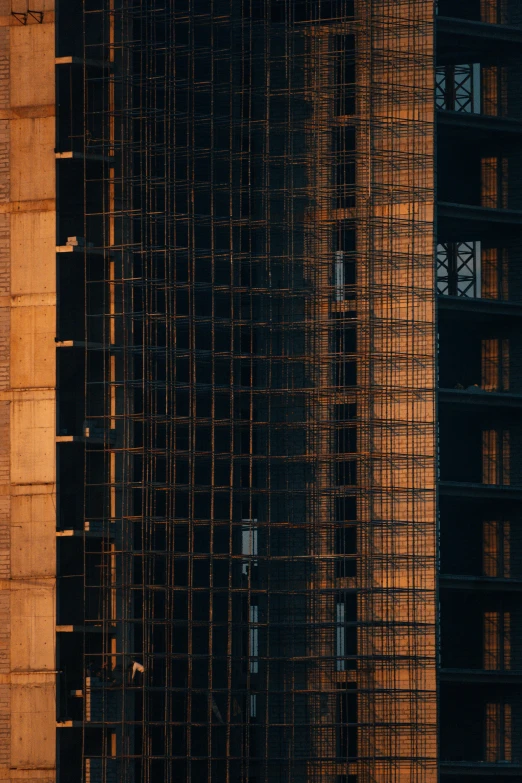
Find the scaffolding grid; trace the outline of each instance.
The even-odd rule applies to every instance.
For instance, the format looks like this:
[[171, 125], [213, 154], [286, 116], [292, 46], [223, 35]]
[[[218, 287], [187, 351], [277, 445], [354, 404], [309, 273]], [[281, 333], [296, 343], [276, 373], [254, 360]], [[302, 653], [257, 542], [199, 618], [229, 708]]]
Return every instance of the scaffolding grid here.
[[434, 246], [434, 12], [432, 0], [242, 0], [85, 0], [83, 13], [85, 131], [83, 149], [86, 318], [85, 496], [83, 777], [90, 783], [208, 781], [228, 783], [429, 783], [436, 780], [436, 616]]

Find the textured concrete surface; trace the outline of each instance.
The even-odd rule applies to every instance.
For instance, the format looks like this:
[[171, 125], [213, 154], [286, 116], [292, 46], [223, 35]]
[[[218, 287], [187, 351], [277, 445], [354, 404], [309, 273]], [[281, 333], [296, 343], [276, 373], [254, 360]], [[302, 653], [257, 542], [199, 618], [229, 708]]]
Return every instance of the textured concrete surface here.
[[44, 24], [21, 25], [9, 12], [26, 10], [19, 0], [0, 0], [0, 783], [17, 780], [52, 783], [55, 779], [55, 515], [55, 344], [56, 294], [55, 251], [56, 238], [54, 132], [55, 98], [54, 75], [54, 24], [53, 3], [45, 0]]

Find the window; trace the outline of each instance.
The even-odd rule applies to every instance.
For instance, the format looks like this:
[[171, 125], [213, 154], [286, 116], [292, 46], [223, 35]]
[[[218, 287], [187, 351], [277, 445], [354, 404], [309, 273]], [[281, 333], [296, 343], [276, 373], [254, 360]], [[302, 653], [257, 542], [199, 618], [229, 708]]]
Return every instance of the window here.
[[252, 568], [257, 566], [258, 562], [255, 558], [258, 554], [258, 533], [257, 520], [242, 520], [243, 524], [241, 530], [241, 552], [247, 559], [242, 560], [242, 575], [248, 575]]
[[484, 622], [483, 626], [484, 638], [484, 669], [490, 671], [509, 671], [511, 668], [511, 616], [510, 612], [497, 610], [484, 612]]
[[340, 160], [334, 166], [336, 193], [334, 207], [337, 209], [345, 209], [355, 207], [356, 201], [355, 191], [356, 185], [356, 167], [355, 158]]
[[340, 593], [337, 599], [335, 607], [335, 645], [336, 671], [343, 671], [354, 668], [355, 661], [347, 658], [356, 655], [356, 631], [357, 609], [357, 601], [356, 592], [348, 592]]
[[334, 162], [335, 208], [340, 209], [355, 207], [356, 167], [356, 131], [355, 127], [345, 125], [334, 129], [332, 142]]
[[356, 260], [355, 256], [356, 246], [356, 234], [353, 222], [347, 221], [340, 221], [336, 229], [334, 236], [334, 244], [335, 248], [334, 255], [334, 300], [338, 302], [355, 298], [356, 272]]
[[510, 704], [500, 703], [489, 703], [485, 705], [485, 760], [490, 763], [501, 762], [512, 762], [512, 712]]
[[255, 674], [259, 673], [259, 630], [258, 626], [259, 618], [259, 607], [256, 605], [250, 605], [249, 610], [249, 621], [250, 625], [249, 630], [249, 652], [250, 660], [249, 667], [250, 673]]
[[493, 157], [486, 157], [481, 159], [481, 206], [488, 208], [507, 208], [508, 204], [508, 162], [506, 158], [495, 156]]
[[335, 450], [337, 454], [353, 453], [357, 453], [357, 431], [356, 427], [343, 427], [336, 430], [335, 435]]
[[471, 242], [446, 242], [437, 244], [436, 261], [437, 292], [442, 295], [459, 296], [471, 298], [481, 297], [481, 242], [469, 241]]
[[337, 555], [335, 562], [335, 574], [336, 578], [356, 577], [357, 563], [356, 557], [357, 549], [357, 528], [353, 525], [343, 525], [335, 529], [335, 555]]
[[488, 299], [500, 299], [504, 300], [508, 299], [508, 252], [506, 248], [482, 248], [480, 264], [481, 270], [481, 289], [479, 295]]
[[336, 251], [334, 258], [334, 287], [335, 291], [334, 298], [336, 302], [339, 302], [356, 298], [355, 286], [356, 282], [356, 263], [355, 258], [349, 256], [344, 251]]
[[507, 74], [505, 66], [501, 66], [489, 64], [483, 66], [481, 71], [482, 113], [491, 116], [505, 115], [507, 111], [507, 97], [506, 80]]
[[337, 326], [334, 332], [334, 352], [341, 354], [352, 354], [356, 352], [357, 348], [357, 339], [356, 328], [352, 325], [346, 326], [342, 323]]
[[346, 461], [340, 461], [335, 463], [335, 481], [337, 486], [344, 486], [342, 485], [352, 486], [357, 483], [357, 464], [356, 460], [348, 460]]
[[510, 484], [510, 434], [509, 430], [499, 429], [489, 429], [482, 432], [482, 483], [486, 484], [503, 485], [505, 486]]
[[344, 602], [338, 602], [336, 605], [336, 671], [344, 671], [345, 667], [345, 657], [346, 653], [345, 649], [346, 645], [345, 632], [345, 607]]
[[356, 385], [357, 379], [357, 365], [356, 361], [341, 361], [334, 364], [334, 373], [335, 371], [334, 382], [335, 386], [340, 387], [352, 387]]
[[484, 339], [481, 343], [481, 357], [482, 375], [481, 386], [486, 391], [509, 391], [509, 340], [505, 339], [494, 338], [492, 339]]
[[342, 497], [336, 498], [335, 503], [335, 517], [337, 521], [357, 521], [357, 503], [355, 495]]
[[477, 62], [472, 64], [452, 65], [441, 66], [436, 69], [436, 107], [443, 110], [470, 113], [481, 113], [481, 67]]
[[343, 683], [338, 686], [338, 756], [343, 759], [354, 758], [357, 756], [357, 715], [358, 711], [356, 687], [355, 683]]
[[505, 521], [488, 520], [483, 522], [483, 576], [494, 577], [509, 578], [510, 574], [511, 528], [510, 521]]
[[335, 83], [336, 89], [335, 112], [336, 116], [350, 116], [355, 114], [356, 110], [356, 92], [355, 88], [356, 76], [356, 67], [355, 62], [356, 52], [355, 35], [344, 35], [333, 38], [337, 56], [335, 68]]

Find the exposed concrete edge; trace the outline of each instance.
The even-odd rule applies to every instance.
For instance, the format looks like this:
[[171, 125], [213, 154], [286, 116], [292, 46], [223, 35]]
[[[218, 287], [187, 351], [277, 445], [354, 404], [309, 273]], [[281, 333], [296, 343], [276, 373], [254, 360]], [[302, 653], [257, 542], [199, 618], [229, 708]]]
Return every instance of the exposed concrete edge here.
[[[47, 24], [54, 23], [55, 19], [55, 11], [44, 11], [42, 22], [40, 22], [29, 16], [26, 21], [27, 26], [38, 24]], [[18, 26], [22, 26], [22, 22], [17, 18], [11, 15], [2, 15], [0, 18], [0, 27]], [[24, 12], [20, 12], [21, 15]]]
[[42, 211], [56, 211], [56, 199], [45, 199], [43, 200], [32, 200], [22, 201], [0, 202], [0, 214], [4, 213]]
[[33, 119], [56, 116], [55, 105], [43, 104], [45, 105], [31, 106], [26, 106], [14, 107], [0, 110], [0, 120]]

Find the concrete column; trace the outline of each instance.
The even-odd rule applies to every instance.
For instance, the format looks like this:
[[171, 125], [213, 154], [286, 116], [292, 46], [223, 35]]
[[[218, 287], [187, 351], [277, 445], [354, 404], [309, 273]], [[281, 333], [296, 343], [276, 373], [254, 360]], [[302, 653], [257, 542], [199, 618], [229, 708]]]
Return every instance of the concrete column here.
[[36, 6], [43, 11], [43, 20], [10, 14], [27, 8], [16, 0], [0, 0], [0, 781], [56, 781], [55, 741], [56, 721], [55, 698], [55, 519], [56, 515], [55, 430], [56, 220], [55, 147], [54, 0], [44, 0]]

